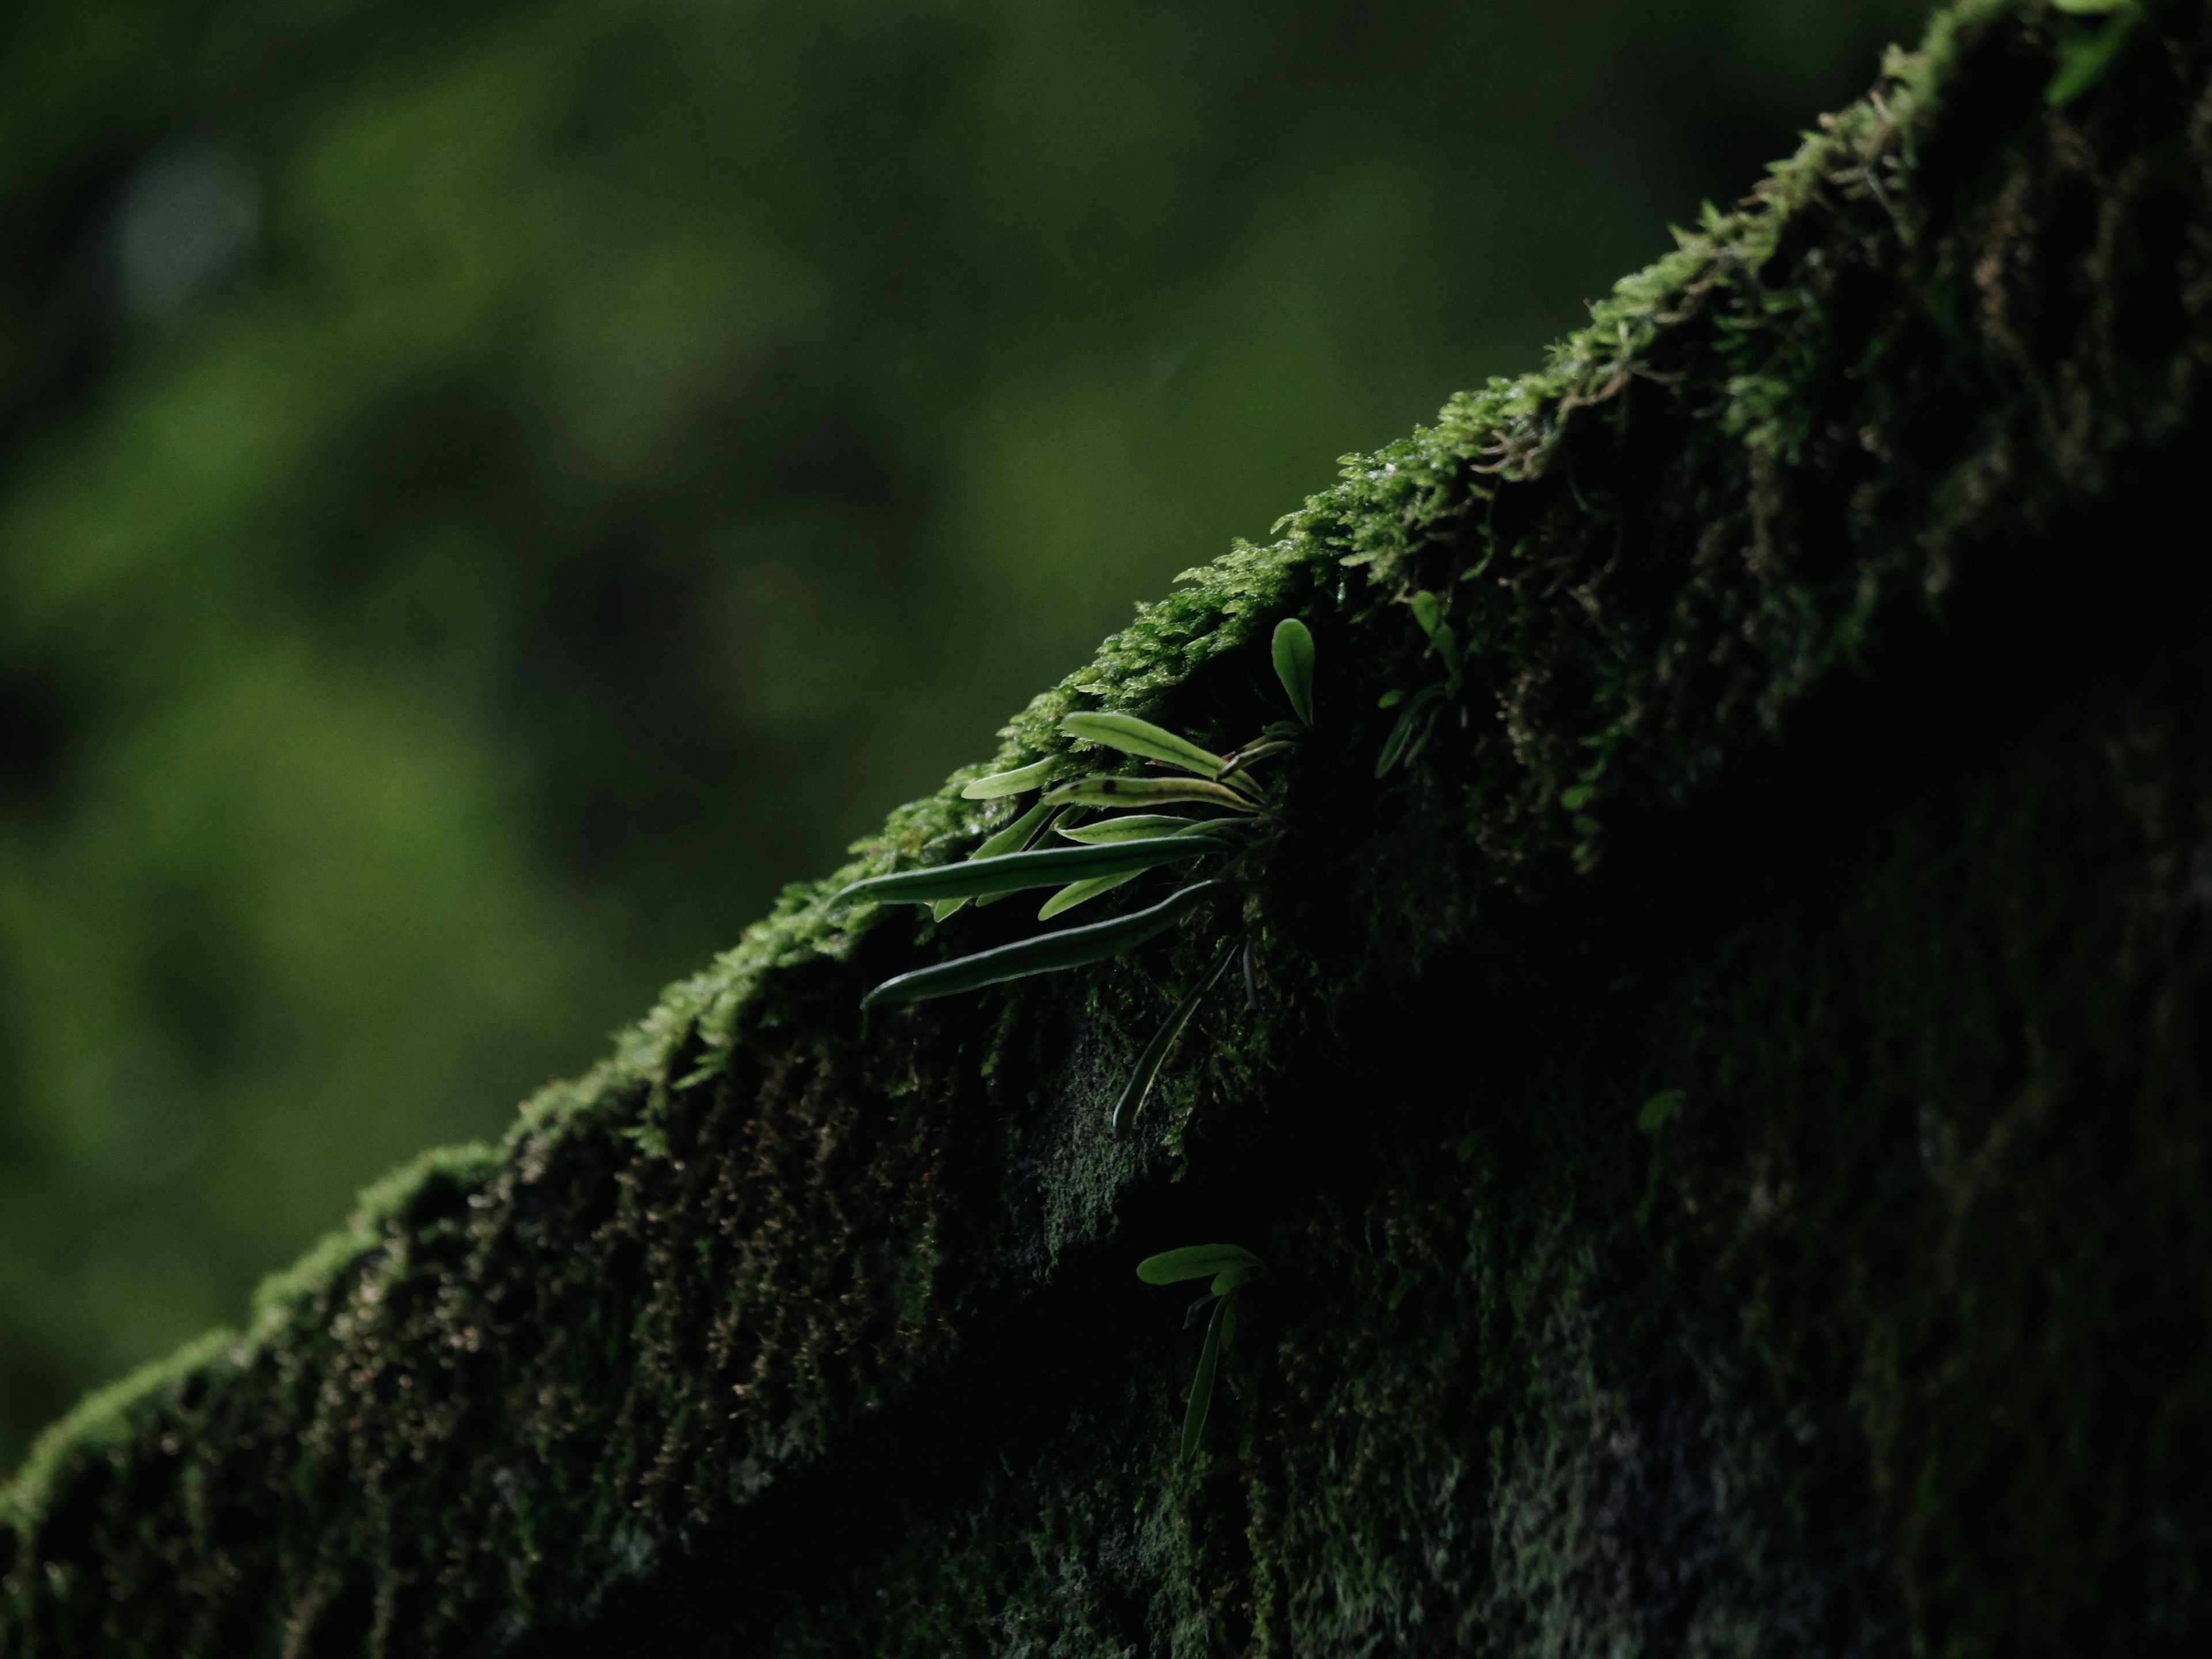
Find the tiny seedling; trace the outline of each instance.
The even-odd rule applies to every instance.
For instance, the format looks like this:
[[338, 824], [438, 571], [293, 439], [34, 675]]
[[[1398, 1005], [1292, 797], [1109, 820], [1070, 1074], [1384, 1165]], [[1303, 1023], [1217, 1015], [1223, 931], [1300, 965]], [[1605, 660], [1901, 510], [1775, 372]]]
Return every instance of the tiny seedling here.
[[1213, 1394], [1220, 1353], [1234, 1341], [1237, 1304], [1239, 1293], [1266, 1274], [1261, 1258], [1237, 1245], [1212, 1244], [1186, 1247], [1147, 1257], [1136, 1267], [1139, 1279], [1148, 1285], [1163, 1285], [1209, 1277], [1212, 1281], [1206, 1295], [1193, 1304], [1185, 1316], [1185, 1328], [1202, 1313], [1209, 1314], [1197, 1370], [1188, 1395], [1179, 1453], [1186, 1462], [1194, 1455], [1200, 1444]]

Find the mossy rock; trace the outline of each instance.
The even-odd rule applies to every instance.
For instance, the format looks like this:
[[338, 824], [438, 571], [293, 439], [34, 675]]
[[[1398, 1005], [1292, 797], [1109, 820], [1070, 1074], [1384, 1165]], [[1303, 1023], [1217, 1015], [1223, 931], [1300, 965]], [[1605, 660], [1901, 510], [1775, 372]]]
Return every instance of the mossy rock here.
[[[1277, 717], [1267, 636], [1295, 613], [1318, 639], [1317, 726], [1285, 770], [1284, 824], [1249, 887], [1129, 957], [860, 1022], [860, 994], [888, 975], [1029, 932], [1020, 903], [948, 917], [828, 903], [851, 878], [965, 854], [1006, 812], [947, 785], [663, 1000], [598, 1071], [532, 1101], [502, 1146], [434, 1154], [370, 1194], [346, 1230], [262, 1293], [253, 1319], [93, 1400], [47, 1437], [3, 1501], [0, 1655], [817, 1653], [2188, 1653], [2212, 1636], [2212, 594], [2203, 569], [2212, 282], [2212, 13], [2178, 0], [2118, 23], [2038, 3], [1962, 4], [1747, 199], [1606, 299], [1541, 373], [1474, 392], [1157, 605], [1011, 724], [991, 770], [1058, 752], [1066, 712], [1127, 708], [1218, 744]], [[1198, 1333], [1131, 1268], [1153, 1250], [1218, 1238], [1266, 1258], [1196, 1456], [1176, 1449]], [[1104, 1121], [1132, 1054], [1240, 917], [1257, 937], [1255, 1000], [1218, 995], [1187, 1034], [1133, 1139]], [[1414, 599], [1451, 626], [1466, 668], [1416, 755], [1376, 778], [1402, 695], [1447, 678]], [[2079, 96], [2053, 103], [2052, 78], [2106, 29], [2122, 46]]]

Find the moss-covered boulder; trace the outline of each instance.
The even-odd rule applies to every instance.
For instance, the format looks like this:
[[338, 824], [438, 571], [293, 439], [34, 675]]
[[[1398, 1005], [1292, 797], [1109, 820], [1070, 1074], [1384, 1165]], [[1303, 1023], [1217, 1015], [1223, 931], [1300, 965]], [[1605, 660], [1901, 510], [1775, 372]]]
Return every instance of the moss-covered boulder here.
[[[1267, 641], [1294, 614], [1318, 640], [1316, 727], [1291, 755], [1265, 836], [1176, 927], [1122, 957], [861, 1019], [861, 994], [890, 975], [1035, 933], [1030, 908], [831, 907], [846, 879], [966, 856], [1015, 809], [946, 787], [666, 997], [599, 1071], [532, 1101], [502, 1146], [434, 1154], [369, 1194], [348, 1227], [262, 1294], [252, 1320], [92, 1401], [48, 1437], [3, 1501], [0, 1655], [1827, 1653], [2198, 1653], [2212, 1632], [2212, 574], [2201, 568], [2212, 493], [2212, 10], [2199, 0], [2097, 13], [1990, 0], [1960, 6], [1747, 198], [1614, 292], [1540, 373], [1474, 392], [1157, 605], [1011, 725], [990, 771], [1060, 755], [1069, 712], [1135, 711], [1219, 747], [1285, 715]], [[1177, 1447], [1200, 1330], [1133, 1267], [1156, 1250], [1222, 1240], [1263, 1258], [1194, 1455]], [[1131, 1137], [1106, 1121], [1136, 1052], [1228, 939], [1250, 929], [1253, 971], [1200, 1008]], [[1100, 902], [1137, 909], [1169, 890], [1159, 875]]]

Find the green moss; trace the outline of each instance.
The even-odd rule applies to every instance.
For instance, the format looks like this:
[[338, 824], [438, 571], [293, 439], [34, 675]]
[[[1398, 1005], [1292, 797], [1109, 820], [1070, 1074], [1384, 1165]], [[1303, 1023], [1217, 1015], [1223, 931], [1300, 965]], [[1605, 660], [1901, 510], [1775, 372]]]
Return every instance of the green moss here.
[[[1207, 942], [916, 1010], [861, 1039], [857, 1000], [878, 979], [1024, 927], [1006, 908], [947, 922], [825, 902], [853, 877], [961, 854], [1004, 813], [947, 782], [665, 998], [597, 1071], [532, 1101], [501, 1146], [435, 1155], [369, 1194], [349, 1226], [261, 1297], [251, 1326], [100, 1397], [41, 1443], [0, 1534], [0, 1654], [752, 1650], [2002, 1650], [2180, 1645], [2203, 1620], [2204, 1505], [2166, 1470], [2201, 1467], [2206, 1364], [2183, 1328], [2209, 1231], [2188, 1012], [2197, 1000], [2202, 692], [2172, 641], [2101, 672], [2053, 663], [2080, 704], [2003, 743], [1989, 721], [2039, 695], [2034, 660], [2179, 590], [2173, 523], [2200, 514], [2212, 153], [2200, 129], [2212, 44], [2197, 10], [2166, 6], [2091, 97], [2049, 110], [2053, 13], [1979, 3], [1958, 9], [1733, 213], [1709, 213], [1666, 261], [1623, 283], [1537, 374], [1476, 391], [1156, 604], [1006, 727], [992, 771], [1054, 751], [1068, 709], [1128, 707], [1216, 742], [1267, 719], [1266, 631], [1295, 611], [1318, 636], [1320, 727], [1291, 771], [1286, 827], [1256, 890], [1264, 994], [1202, 1015], [1135, 1145], [1097, 1133], [1114, 1078]], [[1195, 1338], [1125, 1273], [1139, 1255], [1208, 1235], [1246, 1240], [1275, 1264], [1200, 1461], [1170, 1456]], [[1443, 678], [1406, 601], [1436, 594], [1467, 654], [1466, 688], [1415, 764], [1376, 782], [1384, 693]], [[1659, 1088], [1685, 1090], [1681, 1115], [1646, 1137], [1635, 1112]], [[1978, 751], [1971, 778], [1931, 793], [1916, 766]]]

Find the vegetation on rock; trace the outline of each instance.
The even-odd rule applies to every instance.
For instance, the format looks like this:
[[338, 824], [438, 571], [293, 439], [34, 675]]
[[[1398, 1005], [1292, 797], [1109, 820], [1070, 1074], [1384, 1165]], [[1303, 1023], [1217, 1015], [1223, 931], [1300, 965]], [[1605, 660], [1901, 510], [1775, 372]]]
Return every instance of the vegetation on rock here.
[[[2071, 45], [2106, 23], [2039, 3], [1972, 0], [1754, 191], [1605, 300], [1540, 374], [1478, 390], [1160, 601], [1011, 723], [994, 766], [959, 775], [667, 997], [599, 1070], [539, 1097], [503, 1146], [427, 1158], [262, 1299], [257, 1320], [114, 1390], [54, 1431], [7, 1499], [0, 1653], [1142, 1652], [2187, 1653], [2212, 1627], [2212, 1363], [2203, 1286], [2212, 1255], [2212, 1121], [2202, 1012], [2212, 990], [2212, 674], [2199, 647], [2212, 317], [2212, 13], [2195, 3], [2149, 7], [2091, 86], [2051, 99]], [[1280, 833], [1255, 877], [1255, 999], [1217, 1000], [1134, 1135], [1114, 1134], [1109, 1109], [1144, 1040], [1216, 961], [1222, 926], [1172, 930], [1115, 959], [861, 1024], [864, 992], [1032, 927], [997, 909], [839, 908], [841, 886], [963, 858], [1005, 823], [963, 787], [1066, 753], [1071, 714], [1130, 714], [1213, 744], [1267, 723], [1272, 630], [1288, 615], [1310, 627], [1328, 685], [1282, 775]], [[1214, 1384], [1238, 1398], [1178, 1455], [1190, 1355], [1130, 1267], [1188, 1237], [1235, 1238], [1270, 1272]]]

